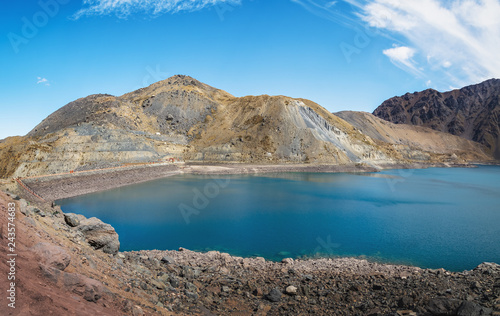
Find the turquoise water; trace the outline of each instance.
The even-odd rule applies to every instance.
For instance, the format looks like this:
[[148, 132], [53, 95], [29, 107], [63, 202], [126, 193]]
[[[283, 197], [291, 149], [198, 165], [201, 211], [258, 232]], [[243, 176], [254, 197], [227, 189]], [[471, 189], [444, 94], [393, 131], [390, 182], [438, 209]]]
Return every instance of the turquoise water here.
[[121, 250], [164, 249], [218, 250], [241, 256], [261, 256], [275, 261], [287, 257], [340, 256], [364, 257], [377, 261], [408, 264], [429, 268], [444, 268], [456, 271], [473, 268], [484, 261], [500, 262], [500, 166], [481, 166], [477, 168], [435, 168], [419, 170], [391, 170], [373, 174], [335, 174], [297, 173], [266, 175], [211, 176], [181, 175], [103, 192], [58, 201], [64, 212], [80, 213], [88, 217], [95, 216], [112, 225], [120, 236]]

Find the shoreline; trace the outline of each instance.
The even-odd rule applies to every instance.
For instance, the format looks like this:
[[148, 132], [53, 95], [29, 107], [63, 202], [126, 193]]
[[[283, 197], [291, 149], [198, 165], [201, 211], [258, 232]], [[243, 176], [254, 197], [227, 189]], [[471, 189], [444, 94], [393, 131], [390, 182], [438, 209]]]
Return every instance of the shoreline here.
[[[500, 265], [493, 263], [483, 263], [474, 269], [457, 272], [441, 269], [426, 269], [410, 265], [385, 263], [357, 257], [284, 259], [280, 262], [257, 257], [244, 258], [217, 251], [199, 252], [180, 248], [176, 250], [151, 250], [127, 251], [110, 254], [94, 249], [78, 228], [69, 225], [59, 207], [34, 201], [22, 211], [23, 200], [18, 200], [20, 225], [34, 240], [58, 245], [71, 256], [70, 268], [58, 273], [46, 269], [36, 258], [25, 262], [37, 277], [43, 271], [41, 282], [45, 283], [44, 293], [59, 290], [66, 290], [73, 295], [80, 293], [69, 285], [64, 285], [59, 289], [57, 284], [59, 275], [69, 276], [77, 273], [90, 278], [89, 284], [99, 283], [99, 295], [90, 304], [95, 307], [97, 302], [104, 302], [102, 315], [115, 315], [115, 310], [127, 314], [138, 308], [150, 314], [167, 315], [190, 315], [195, 314], [214, 315], [231, 315], [236, 312], [242, 315], [300, 315], [304, 314], [327, 315], [455, 315], [474, 310], [479, 315], [490, 315], [492, 311], [500, 312], [497, 307], [500, 302]], [[219, 165], [207, 170], [204, 165], [204, 172], [221, 171]], [[23, 256], [29, 258], [30, 247]], [[238, 169], [240, 173], [254, 170]], [[108, 224], [96, 224], [96, 229]], [[21, 191], [20, 196], [27, 196], [27, 192]], [[163, 172], [175, 172], [170, 169]], [[79, 216], [81, 222], [85, 217]]]
[[474, 167], [474, 164], [435, 163], [379, 164], [371, 166], [364, 164], [333, 165], [325, 164], [271, 164], [267, 165], [257, 164], [189, 163], [180, 163], [176, 164], [165, 164], [157, 165], [133, 166], [123, 169], [96, 170], [91, 172], [57, 175], [46, 175], [38, 177], [30, 177], [21, 179], [26, 186], [49, 203], [62, 199], [74, 197], [92, 193], [101, 192], [122, 187], [165, 178], [175, 175], [184, 174], [208, 175], [268, 174], [273, 173], [291, 173], [300, 172], [323, 173], [373, 173], [391, 169], [414, 169], [437, 168], [441, 167], [466, 168]]

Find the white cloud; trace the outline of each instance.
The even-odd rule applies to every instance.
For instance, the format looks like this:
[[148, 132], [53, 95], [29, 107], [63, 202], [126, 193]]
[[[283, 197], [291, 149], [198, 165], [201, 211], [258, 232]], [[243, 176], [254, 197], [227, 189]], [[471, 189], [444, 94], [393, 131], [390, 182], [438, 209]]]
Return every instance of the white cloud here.
[[50, 86], [50, 84], [46, 78], [38, 77], [37, 78], [37, 84], [43, 84], [47, 86]]
[[388, 56], [391, 60], [407, 64], [410, 64], [411, 60], [415, 53], [415, 50], [411, 48], [402, 46], [398, 47], [396, 45], [396, 47], [384, 50], [383, 53]]
[[143, 13], [157, 16], [166, 13], [177, 13], [183, 11], [196, 11], [208, 7], [220, 5], [237, 5], [241, 4], [241, 0], [83, 0], [83, 8], [78, 11], [72, 18], [78, 19], [83, 16], [94, 15], [111, 15], [113, 14], [120, 18], [126, 18], [132, 14], [137, 13]]
[[413, 58], [415, 54], [415, 49], [409, 47], [403, 46], [398, 46], [394, 45], [394, 47], [389, 49], [383, 50], [383, 54], [389, 57], [392, 63], [404, 70], [411, 72], [417, 76], [421, 76], [423, 75], [420, 69], [418, 69], [415, 62]]
[[389, 31], [403, 36], [409, 44], [413, 47], [423, 56], [428, 56], [428, 66], [432, 69], [443, 67], [448, 69], [446, 73], [454, 84], [461, 84], [480, 81], [488, 78], [500, 76], [500, 60], [497, 56], [500, 49], [500, 18], [500, 0], [427, 0], [415, 1], [393, 0], [372, 0], [364, 2], [362, 9], [362, 19], [371, 26]]
[[444, 68], [448, 68], [452, 66], [452, 63], [448, 61], [444, 61], [442, 65]]
[[442, 87], [461, 86], [494, 77], [500, 77], [500, 59], [498, 55], [500, 48], [500, 0], [422, 0], [418, 1], [402, 0], [338, 0], [334, 6], [330, 6], [328, 0], [290, 0], [301, 5], [317, 15], [355, 28], [366, 24], [378, 30], [378, 34], [391, 38], [402, 47], [411, 47], [414, 51], [411, 64], [414, 67], [409, 67], [393, 56], [388, 56], [395, 51], [385, 54], [397, 65], [414, 74], [417, 68], [424, 76], [419, 76], [423, 83], [432, 75]]

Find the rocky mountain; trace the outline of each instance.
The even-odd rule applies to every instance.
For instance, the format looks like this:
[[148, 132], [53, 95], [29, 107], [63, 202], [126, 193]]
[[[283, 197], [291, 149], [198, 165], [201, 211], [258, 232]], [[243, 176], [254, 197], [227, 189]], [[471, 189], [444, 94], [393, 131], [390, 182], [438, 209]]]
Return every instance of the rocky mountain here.
[[[89, 96], [70, 103], [50, 115], [24, 137], [13, 137], [0, 141], [0, 178], [48, 174], [131, 164], [163, 161], [174, 158], [184, 161], [206, 162], [279, 164], [283, 163], [366, 164], [370, 165], [421, 162], [459, 162], [490, 159], [481, 145], [450, 135], [434, 131], [426, 131], [426, 137], [411, 139], [403, 135], [413, 128], [402, 129], [390, 127], [393, 131], [390, 138], [377, 138], [365, 128], [361, 128], [331, 113], [312, 101], [281, 96], [248, 96], [239, 98], [200, 82], [188, 76], [177, 75], [149, 86], [118, 97], [102, 94]], [[373, 119], [368, 121], [377, 132], [381, 127], [381, 123]], [[428, 141], [429, 134], [436, 139], [442, 139], [446, 146]], [[383, 136], [388, 132], [384, 129], [378, 133]]]
[[438, 131], [447, 132], [485, 145], [491, 152], [496, 159], [500, 159], [500, 79], [491, 79], [476, 85], [468, 86], [461, 89], [442, 93], [432, 89], [392, 98], [382, 103], [373, 113], [376, 116], [388, 121], [399, 124], [410, 124], [428, 127]]
[[396, 124], [385, 121], [369, 113], [364, 112], [346, 111], [335, 113], [335, 114], [346, 121], [379, 144], [391, 144], [400, 151], [404, 148], [413, 148], [410, 159], [423, 160], [432, 160], [429, 153], [444, 152], [451, 153], [454, 158], [457, 152], [461, 155], [473, 151], [477, 148], [477, 143], [445, 133], [439, 133], [429, 128], [404, 124]]

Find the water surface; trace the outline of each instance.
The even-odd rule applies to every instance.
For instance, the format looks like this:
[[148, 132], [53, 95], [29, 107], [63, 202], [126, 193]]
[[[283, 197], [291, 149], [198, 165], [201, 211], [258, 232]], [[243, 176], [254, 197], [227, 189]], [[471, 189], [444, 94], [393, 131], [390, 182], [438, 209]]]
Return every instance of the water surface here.
[[484, 261], [500, 262], [500, 166], [482, 166], [478, 168], [435, 168], [419, 170], [389, 170], [370, 176], [359, 174], [337, 174], [295, 173], [267, 175], [208, 176], [182, 175], [116, 189], [58, 201], [64, 212], [80, 213], [88, 217], [95, 216], [112, 225], [120, 236], [121, 250], [164, 249], [218, 250], [241, 256], [260, 256], [276, 261], [285, 257], [336, 256], [364, 257], [385, 262], [409, 264], [429, 268], [444, 268], [457, 271], [473, 268]]

